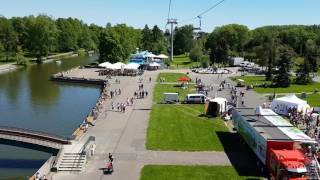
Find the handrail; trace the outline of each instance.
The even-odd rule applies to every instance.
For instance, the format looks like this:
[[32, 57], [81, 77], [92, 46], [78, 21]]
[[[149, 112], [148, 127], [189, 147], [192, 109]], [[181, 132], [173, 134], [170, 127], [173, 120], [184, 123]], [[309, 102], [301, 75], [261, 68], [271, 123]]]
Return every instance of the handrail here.
[[318, 179], [320, 179], [319, 170], [320, 170], [320, 166], [316, 156], [314, 155], [313, 157], [316, 163], [316, 174]]
[[86, 149], [87, 147], [90, 143], [95, 141], [95, 137], [93, 136], [89, 136], [89, 137], [85, 143], [84, 144], [81, 151], [83, 151], [80, 153], [83, 153]]

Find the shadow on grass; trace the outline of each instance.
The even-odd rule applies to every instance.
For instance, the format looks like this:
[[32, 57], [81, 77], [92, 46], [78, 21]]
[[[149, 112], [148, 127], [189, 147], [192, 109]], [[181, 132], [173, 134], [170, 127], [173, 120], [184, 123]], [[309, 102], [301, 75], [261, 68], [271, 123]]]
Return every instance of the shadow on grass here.
[[[220, 140], [229, 159], [232, 165], [240, 176], [250, 176], [261, 177], [265, 177], [265, 174], [261, 172], [261, 169], [257, 166], [257, 162], [259, 161], [252, 150], [248, 147], [248, 145], [243, 142], [242, 138], [238, 133], [224, 132], [216, 132], [217, 135]], [[256, 178], [254, 178], [247, 178], [252, 180]]]

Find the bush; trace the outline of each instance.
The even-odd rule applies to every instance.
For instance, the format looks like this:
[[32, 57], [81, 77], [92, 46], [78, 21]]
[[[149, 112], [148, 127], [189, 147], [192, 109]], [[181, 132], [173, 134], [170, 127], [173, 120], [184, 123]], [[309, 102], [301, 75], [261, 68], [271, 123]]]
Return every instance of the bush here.
[[17, 65], [20, 65], [25, 66], [29, 65], [29, 60], [25, 57], [24, 57], [22, 53], [17, 53], [15, 57], [15, 58]]

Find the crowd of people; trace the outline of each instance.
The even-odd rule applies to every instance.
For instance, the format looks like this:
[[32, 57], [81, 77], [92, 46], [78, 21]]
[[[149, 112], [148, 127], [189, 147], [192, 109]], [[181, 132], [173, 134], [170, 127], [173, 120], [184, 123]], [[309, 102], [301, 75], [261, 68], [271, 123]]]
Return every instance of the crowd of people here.
[[47, 178], [45, 174], [42, 175], [40, 172], [37, 172], [35, 176], [35, 180], [47, 180]]
[[292, 109], [291, 106], [288, 110], [288, 114], [290, 123], [298, 127], [304, 131], [309, 137], [314, 138], [318, 140], [320, 139], [320, 131], [319, 133], [320, 127], [320, 115], [311, 112], [307, 113], [303, 113], [303, 112], [297, 110], [297, 108], [293, 107]]

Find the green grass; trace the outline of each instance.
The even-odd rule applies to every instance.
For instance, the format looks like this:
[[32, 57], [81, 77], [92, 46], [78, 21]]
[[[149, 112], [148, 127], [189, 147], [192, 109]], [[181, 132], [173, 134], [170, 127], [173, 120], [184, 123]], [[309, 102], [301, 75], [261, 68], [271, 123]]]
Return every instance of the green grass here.
[[224, 149], [216, 132], [216, 131], [223, 132], [227, 132], [228, 130], [224, 123], [221, 119], [210, 119], [203, 117], [199, 117], [204, 111], [204, 105], [167, 105], [155, 104], [152, 109], [147, 134], [147, 141], [146, 148], [152, 150], [165, 150], [188, 151], [223, 151]]
[[159, 83], [160, 79], [161, 78], [165, 78], [165, 82], [178, 82], [178, 79], [181, 77], [188, 77], [188, 75], [183, 73], [160, 73], [158, 76], [157, 80]]
[[193, 85], [189, 85], [186, 87], [188, 87], [187, 89], [183, 89], [180, 87], [175, 87], [175, 85], [173, 84], [157, 84], [155, 87], [154, 91], [153, 100], [154, 102], [159, 103], [163, 102], [164, 95], [162, 94], [165, 93], [178, 93], [179, 95], [179, 99], [181, 103], [182, 99], [183, 101], [185, 97], [188, 93], [194, 93], [195, 91], [195, 89]]
[[[306, 85], [291, 84], [291, 86], [286, 88], [275, 88], [276, 93], [293, 93], [310, 92], [314, 92], [315, 89], [320, 89], [320, 83], [317, 82], [313, 82], [313, 83]], [[248, 85], [253, 84], [254, 86], [256, 85], [265, 83], [269, 84], [272, 82], [268, 81], [265, 81], [265, 77], [263, 76], [238, 76], [233, 78], [234, 79], [242, 79], [245, 81], [245, 85]], [[254, 90], [259, 93], [266, 94], [271, 94], [274, 92], [274, 88], [269, 87], [267, 88], [259, 87], [255, 87]]]
[[308, 103], [311, 107], [316, 107], [314, 106], [320, 107], [320, 94], [307, 94], [307, 98], [306, 99]]
[[176, 55], [178, 56], [174, 56], [173, 61], [171, 63], [170, 67], [173, 68], [189, 68], [196, 65], [200, 65], [199, 64], [198, 62], [193, 62], [188, 56], [184, 55]]
[[235, 180], [256, 179], [262, 179], [258, 177], [239, 176], [236, 170], [231, 166], [186, 166], [166, 165], [147, 165], [143, 167], [141, 172], [141, 176], [140, 180], [187, 180], [185, 179], [192, 180]]

